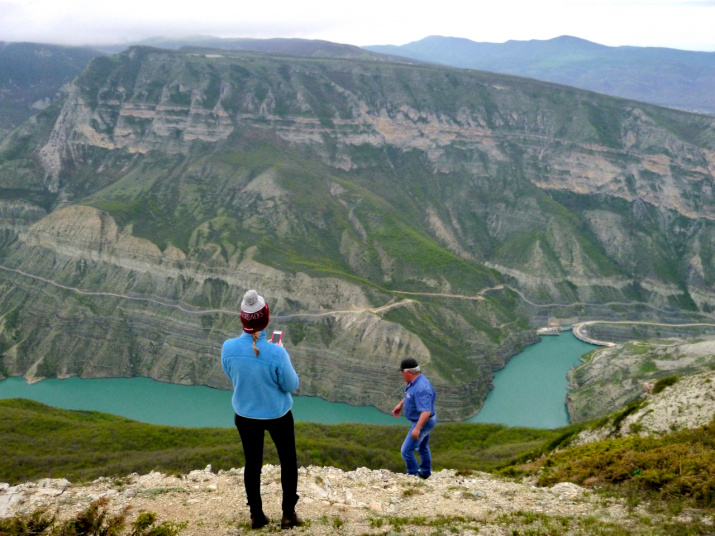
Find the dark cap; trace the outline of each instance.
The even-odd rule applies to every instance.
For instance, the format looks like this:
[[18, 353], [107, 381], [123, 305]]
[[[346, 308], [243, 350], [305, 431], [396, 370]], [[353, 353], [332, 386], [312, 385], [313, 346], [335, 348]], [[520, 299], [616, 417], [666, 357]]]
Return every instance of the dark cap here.
[[414, 358], [406, 358], [401, 361], [400, 367], [400, 371], [402, 371], [406, 369], [413, 369], [418, 367], [419, 366], [417, 362]]

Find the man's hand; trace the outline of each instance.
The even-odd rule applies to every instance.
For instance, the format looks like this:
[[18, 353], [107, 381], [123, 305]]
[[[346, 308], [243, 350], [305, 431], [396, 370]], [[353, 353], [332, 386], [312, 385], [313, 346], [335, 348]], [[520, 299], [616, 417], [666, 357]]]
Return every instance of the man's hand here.
[[413, 440], [418, 440], [422, 428], [429, 419], [431, 414], [430, 415], [430, 411], [426, 411], [421, 413], [419, 419], [414, 427], [411, 432], [411, 436]]
[[401, 412], [403, 407], [404, 401], [401, 401], [392, 411], [392, 415], [395, 417], [400, 417]]

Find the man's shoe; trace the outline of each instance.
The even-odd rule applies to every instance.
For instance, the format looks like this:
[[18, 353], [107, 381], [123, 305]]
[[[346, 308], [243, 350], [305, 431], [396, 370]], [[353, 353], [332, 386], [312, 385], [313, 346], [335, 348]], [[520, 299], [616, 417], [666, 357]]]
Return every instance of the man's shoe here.
[[283, 514], [281, 521], [281, 529], [288, 529], [299, 526], [303, 526], [303, 520], [299, 518], [295, 512], [291, 514]]
[[271, 523], [262, 511], [261, 513], [255, 516], [251, 515], [251, 529], [259, 529]]
[[424, 479], [428, 479], [430, 475], [428, 474], [426, 475], [420, 472], [421, 473], [418, 473], [419, 478]]

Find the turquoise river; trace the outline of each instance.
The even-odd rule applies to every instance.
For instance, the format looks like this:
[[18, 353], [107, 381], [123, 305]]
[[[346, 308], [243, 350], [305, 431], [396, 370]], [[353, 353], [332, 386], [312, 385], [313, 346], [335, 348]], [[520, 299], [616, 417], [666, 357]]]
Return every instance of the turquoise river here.
[[[145, 378], [92, 379], [69, 378], [61, 380], [49, 379], [28, 385], [22, 378], [8, 378], [0, 382], [0, 399], [13, 398], [31, 399], [53, 406], [68, 409], [91, 410], [115, 414], [148, 423], [190, 427], [232, 427], [231, 392], [201, 386], [184, 386], [158, 382]], [[488, 422], [539, 428], [555, 428], [569, 423], [565, 405], [568, 370], [579, 364], [580, 357], [595, 347], [577, 340], [569, 331], [558, 336], [547, 336], [511, 359], [504, 369], [495, 373], [494, 388], [489, 394], [481, 411], [467, 422]], [[399, 424], [403, 422], [372, 407], [360, 407], [328, 402], [316, 397], [295, 396], [294, 415], [297, 421], [309, 421], [326, 423], [357, 422], [377, 424]]]

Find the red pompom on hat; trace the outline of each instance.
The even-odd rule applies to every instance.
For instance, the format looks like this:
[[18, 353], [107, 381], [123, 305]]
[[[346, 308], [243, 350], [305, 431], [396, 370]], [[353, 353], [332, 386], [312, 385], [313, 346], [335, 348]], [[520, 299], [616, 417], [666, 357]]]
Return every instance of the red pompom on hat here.
[[269, 322], [269, 308], [264, 299], [254, 290], [248, 290], [244, 296], [241, 305], [241, 314], [240, 316], [244, 332], [251, 334], [265, 329]]

